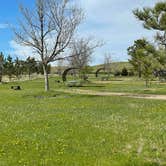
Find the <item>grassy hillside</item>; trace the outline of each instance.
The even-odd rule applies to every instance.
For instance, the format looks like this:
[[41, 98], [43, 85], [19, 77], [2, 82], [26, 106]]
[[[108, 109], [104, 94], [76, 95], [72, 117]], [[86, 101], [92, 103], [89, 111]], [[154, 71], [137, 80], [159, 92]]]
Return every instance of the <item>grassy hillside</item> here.
[[[130, 70], [131, 68], [132, 70], [132, 67], [129, 62], [113, 62], [111, 65], [112, 72], [119, 71], [121, 71], [124, 67]], [[92, 67], [95, 72], [98, 68], [100, 68], [104, 66], [103, 64], [99, 65], [93, 66]]]
[[[125, 67], [130, 70], [131, 68], [132, 70], [132, 67], [129, 62], [114, 62], [111, 64], [112, 72], [119, 71], [120, 71]], [[103, 67], [103, 64], [99, 65], [91, 66], [93, 72], [94, 72], [99, 68]], [[51, 72], [53, 73], [57, 72], [58, 68], [59, 67], [53, 66], [52, 67]], [[65, 65], [63, 68], [62, 66], [62, 71], [66, 69], [67, 68]]]

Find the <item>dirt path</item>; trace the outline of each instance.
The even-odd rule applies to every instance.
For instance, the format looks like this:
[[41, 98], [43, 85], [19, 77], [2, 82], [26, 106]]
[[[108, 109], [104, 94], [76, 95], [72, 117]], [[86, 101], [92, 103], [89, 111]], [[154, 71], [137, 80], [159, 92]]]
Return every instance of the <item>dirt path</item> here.
[[60, 91], [67, 93], [83, 94], [88, 95], [86, 94], [90, 95], [105, 96], [117, 96], [128, 97], [132, 98], [145, 99], [163, 100], [166, 100], [166, 95], [160, 95], [144, 94], [139, 94], [127, 93], [111, 92], [102, 92], [90, 90], [74, 89], [70, 89], [72, 90], [57, 90]]

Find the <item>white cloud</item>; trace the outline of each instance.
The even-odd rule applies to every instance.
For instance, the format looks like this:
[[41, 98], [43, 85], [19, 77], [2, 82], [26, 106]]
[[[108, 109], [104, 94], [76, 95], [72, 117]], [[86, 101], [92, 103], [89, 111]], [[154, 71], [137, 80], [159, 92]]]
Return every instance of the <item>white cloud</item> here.
[[21, 59], [25, 59], [30, 56], [30, 57], [34, 57], [38, 59], [39, 59], [39, 57], [34, 51], [32, 48], [28, 47], [18, 44], [13, 40], [11, 42], [10, 40], [10, 44], [9, 42], [11, 49], [12, 47], [12, 52], [11, 50], [10, 54], [16, 56], [14, 57], [19, 57]]
[[0, 29], [4, 29], [8, 28], [8, 24], [6, 24], [0, 23]]
[[[35, 50], [31, 47], [26, 46], [22, 45], [21, 45], [17, 43], [13, 40], [9, 42], [10, 48], [11, 46], [12, 51], [11, 51], [8, 53], [14, 56], [15, 57], [19, 57], [17, 58], [22, 59], [24, 60], [30, 56], [30, 57], [34, 57], [37, 60], [41, 60], [40, 55], [35, 52]], [[47, 42], [50, 47], [50, 48], [48, 46], [48, 51], [49, 53], [49, 48], [51, 52], [51, 48], [52, 48], [51, 46], [53, 43], [51, 39], [52, 38], [48, 39], [47, 38]], [[67, 49], [66, 52], [61, 53], [60, 56], [66, 56], [69, 51]]]
[[97, 39], [106, 41], [106, 45], [102, 48], [97, 50], [94, 55], [95, 55], [96, 59], [95, 63], [101, 63], [101, 60], [103, 60], [103, 54], [106, 52], [111, 52], [114, 60], [126, 60], [130, 57], [127, 56], [127, 49], [133, 42], [135, 40], [142, 37], [145, 37], [152, 40], [154, 33], [143, 28], [141, 22], [135, 19], [132, 13], [133, 9], [140, 8], [147, 6], [153, 6], [159, 0], [144, 1], [146, 0], [91, 0], [89, 1], [81, 0], [81, 4], [86, 12], [86, 19], [83, 24], [79, 30], [79, 34], [86, 37], [90, 35], [94, 36]]

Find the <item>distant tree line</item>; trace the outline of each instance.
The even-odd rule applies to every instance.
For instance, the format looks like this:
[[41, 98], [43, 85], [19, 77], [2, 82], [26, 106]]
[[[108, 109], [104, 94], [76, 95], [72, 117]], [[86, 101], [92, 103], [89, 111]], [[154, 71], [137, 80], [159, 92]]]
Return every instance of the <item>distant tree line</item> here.
[[[7, 58], [1, 51], [0, 56], [0, 82], [2, 82], [2, 77], [4, 76], [8, 76], [10, 82], [13, 76], [14, 77], [18, 79], [18, 80], [22, 78], [23, 75], [28, 75], [29, 77], [29, 79], [31, 79], [31, 75], [35, 73], [38, 74], [44, 74], [43, 70], [43, 66], [41, 62], [36, 61], [34, 57], [30, 57], [30, 55], [26, 60], [22, 60], [17, 57], [18, 58], [13, 59], [12, 56], [8, 55]], [[48, 65], [47, 68], [47, 72], [50, 73], [51, 69], [51, 65]]]

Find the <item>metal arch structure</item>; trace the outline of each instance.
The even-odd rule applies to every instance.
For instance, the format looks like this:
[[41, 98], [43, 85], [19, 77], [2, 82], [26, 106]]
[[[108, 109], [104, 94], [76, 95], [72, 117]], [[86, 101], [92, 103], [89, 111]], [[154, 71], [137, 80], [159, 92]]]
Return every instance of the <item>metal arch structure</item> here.
[[75, 67], [71, 68], [68, 68], [63, 72], [62, 77], [63, 82], [66, 82], [67, 80], [67, 75], [69, 71], [74, 70], [79, 70], [79, 68], [73, 68]]
[[98, 71], [95, 72], [96, 79], [98, 77], [99, 73], [99, 72], [103, 70], [103, 71], [107, 70], [104, 68], [100, 68], [96, 70]]

